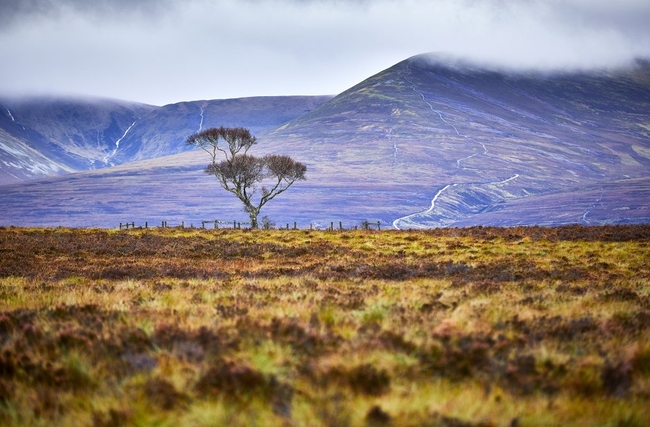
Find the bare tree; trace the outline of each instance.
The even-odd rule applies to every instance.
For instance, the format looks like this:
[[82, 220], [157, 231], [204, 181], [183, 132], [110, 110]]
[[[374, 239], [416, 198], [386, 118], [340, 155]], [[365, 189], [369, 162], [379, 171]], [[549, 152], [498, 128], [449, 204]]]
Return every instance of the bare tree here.
[[205, 172], [215, 176], [223, 188], [237, 196], [244, 205], [244, 209], [249, 215], [252, 228], [258, 228], [258, 216], [262, 207], [268, 202], [285, 191], [297, 180], [305, 180], [306, 166], [285, 155], [268, 155], [260, 158], [247, 154], [248, 150], [258, 142], [246, 128], [222, 128], [210, 128], [192, 135], [187, 140], [187, 144], [199, 147], [208, 153], [211, 158], [211, 163], [206, 167]]

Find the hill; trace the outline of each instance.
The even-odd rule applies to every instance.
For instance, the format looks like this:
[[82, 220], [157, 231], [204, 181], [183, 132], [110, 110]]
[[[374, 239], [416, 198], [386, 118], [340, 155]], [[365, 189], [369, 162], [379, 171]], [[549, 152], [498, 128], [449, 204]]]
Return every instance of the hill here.
[[130, 124], [152, 111], [155, 107], [146, 105], [105, 99], [73, 98], [53, 98], [38, 97], [21, 99], [0, 99], [0, 184], [96, 168], [105, 166], [109, 157], [118, 141]]
[[[626, 69], [544, 74], [494, 70], [433, 55], [421, 55], [402, 62], [362, 82], [311, 113], [297, 119], [268, 137], [285, 141], [298, 153], [307, 153], [319, 177], [326, 176], [344, 205], [370, 190], [386, 190], [372, 193], [371, 199], [378, 200], [395, 197], [389, 208], [376, 211], [378, 217], [399, 227], [428, 227], [462, 225], [560, 224], [568, 223], [649, 222], [650, 187], [650, 65], [642, 60]], [[534, 209], [550, 205], [555, 206], [536, 216]], [[406, 195], [409, 200], [398, 202], [398, 198]]]
[[[373, 76], [317, 107], [278, 127], [259, 131], [257, 153], [278, 152], [291, 155], [308, 166], [308, 179], [277, 199], [262, 213], [282, 224], [295, 221], [302, 225], [328, 226], [332, 220], [350, 227], [367, 219], [398, 228], [425, 228], [447, 226], [493, 225], [647, 223], [650, 219], [650, 63], [641, 60], [624, 69], [570, 71], [543, 73], [493, 69], [436, 55], [420, 55], [401, 62]], [[208, 160], [199, 150], [109, 169], [3, 187], [4, 223], [114, 226], [123, 221], [197, 221], [217, 218], [230, 220], [245, 217], [237, 200], [219, 188], [214, 178], [200, 172]], [[192, 126], [197, 127], [197, 109], [194, 105]], [[146, 146], [145, 135], [132, 146]], [[57, 200], [43, 200], [48, 194], [57, 194]], [[136, 154], [124, 149], [130, 158], [138, 158]]]

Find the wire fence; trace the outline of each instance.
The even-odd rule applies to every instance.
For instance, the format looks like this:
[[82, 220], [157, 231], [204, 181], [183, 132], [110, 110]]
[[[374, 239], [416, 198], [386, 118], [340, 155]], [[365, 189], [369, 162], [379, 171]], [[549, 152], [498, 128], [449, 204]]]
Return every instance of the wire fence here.
[[[179, 228], [183, 229], [187, 228], [194, 229], [198, 228], [202, 229], [206, 229], [210, 228], [215, 229], [250, 229], [251, 222], [239, 221], [235, 220], [231, 221], [217, 220], [203, 220], [196, 227], [191, 222], [187, 227], [184, 220], [176, 224], [163, 221], [158, 225], [151, 224], [147, 222], [136, 224], [135, 221], [119, 223], [119, 230], [127, 229], [170, 228]], [[332, 221], [327, 225], [310, 223], [308, 227], [299, 227], [297, 221], [292, 223], [286, 223], [286, 226], [277, 226], [273, 224], [263, 222], [260, 229], [275, 229], [298, 230], [304, 229], [317, 230], [339, 231], [350, 230], [370, 230], [372, 229], [381, 230], [382, 226], [381, 221], [372, 222], [368, 221], [364, 221], [356, 225], [344, 227], [343, 221]]]

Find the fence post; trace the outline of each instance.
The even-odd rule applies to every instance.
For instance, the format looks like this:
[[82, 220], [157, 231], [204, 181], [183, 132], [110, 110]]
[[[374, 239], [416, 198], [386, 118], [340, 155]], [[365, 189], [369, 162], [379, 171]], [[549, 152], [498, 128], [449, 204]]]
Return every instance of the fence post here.
[[294, 225], [293, 229], [296, 230], [297, 230], [297, 222], [294, 221]]
[[289, 223], [286, 224], [286, 229], [289, 230]]
[[342, 221], [339, 221], [339, 230], [342, 231], [343, 231]]
[[148, 228], [148, 222], [149, 221], [145, 222], [145, 228]]

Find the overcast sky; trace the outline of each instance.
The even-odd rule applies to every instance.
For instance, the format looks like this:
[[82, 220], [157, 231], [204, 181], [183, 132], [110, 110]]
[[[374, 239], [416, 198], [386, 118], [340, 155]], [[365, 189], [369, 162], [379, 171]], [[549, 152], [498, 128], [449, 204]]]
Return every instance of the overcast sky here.
[[650, 57], [650, 0], [0, 0], [0, 95], [28, 94], [67, 94], [103, 96], [160, 105], [189, 100], [229, 98], [262, 95], [302, 95], [337, 94], [368, 77], [413, 55], [434, 50], [504, 66], [531, 68], [596, 67], [616, 66], [639, 56]]

